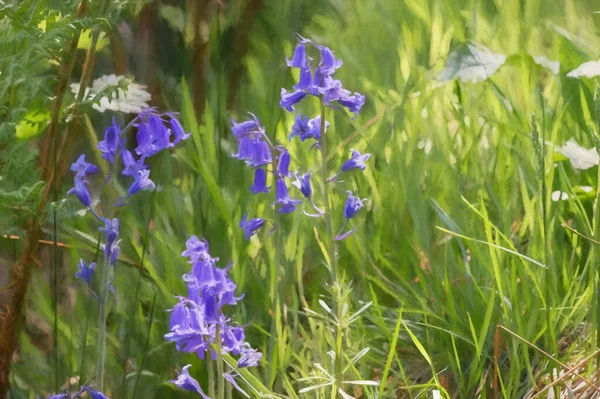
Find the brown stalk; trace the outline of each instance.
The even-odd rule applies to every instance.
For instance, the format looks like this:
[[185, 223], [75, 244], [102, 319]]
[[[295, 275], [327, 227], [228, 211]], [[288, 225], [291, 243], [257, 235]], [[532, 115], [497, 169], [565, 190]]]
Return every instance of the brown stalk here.
[[[41, 141], [40, 157], [42, 168], [42, 178], [47, 184], [40, 198], [36, 215], [30, 219], [26, 229], [26, 233], [20, 256], [16, 263], [10, 268], [9, 279], [14, 289], [13, 294], [6, 309], [0, 318], [0, 399], [5, 399], [10, 383], [9, 378], [12, 357], [17, 345], [17, 338], [23, 317], [23, 307], [27, 290], [31, 275], [31, 266], [38, 248], [41, 236], [40, 215], [45, 209], [51, 192], [56, 189], [58, 183], [56, 165], [56, 151], [57, 135], [61, 109], [65, 91], [68, 85], [74, 66], [80, 34], [77, 30], [68, 48], [55, 92], [55, 98], [50, 122], [45, 140]], [[80, 17], [87, 11], [87, 0], [81, 0], [76, 13], [76, 17]]]
[[192, 61], [193, 65], [192, 80], [192, 88], [193, 102], [196, 119], [199, 121], [203, 120], [206, 97], [207, 86], [206, 75], [206, 67], [209, 62], [209, 42], [208, 38], [203, 36], [202, 27], [208, 29], [210, 18], [211, 4], [211, 0], [197, 0], [189, 2], [191, 9], [194, 36], [192, 44]]
[[572, 374], [583, 365], [591, 359], [600, 353], [600, 348], [593, 353], [584, 359], [574, 366], [565, 371], [563, 375], [555, 380], [544, 388], [544, 389], [529, 399], [535, 399], [541, 396], [541, 395], [552, 387], [560, 382], [567, 377]]
[[494, 366], [492, 386], [493, 388], [493, 398], [498, 398], [499, 396], [498, 375], [500, 367], [500, 355], [501, 335], [500, 331], [499, 326], [496, 326], [494, 338]]
[[562, 367], [583, 380], [585, 382], [592, 387], [598, 392], [600, 392], [600, 388], [593, 383], [588, 379], [583, 376], [570, 368], [565, 364], [561, 362], [557, 359], [551, 355], [541, 349], [529, 341], [515, 333], [503, 326], [500, 325], [496, 326], [502, 329], [526, 344], [531, 347], [535, 349], [544, 355], [558, 364]]
[[227, 108], [232, 109], [235, 102], [244, 67], [243, 60], [248, 52], [249, 48], [250, 31], [254, 23], [257, 13], [264, 4], [264, 0], [249, 0], [247, 3], [239, 22], [236, 27], [235, 34], [233, 63], [231, 71], [228, 79], [229, 83], [227, 102]]

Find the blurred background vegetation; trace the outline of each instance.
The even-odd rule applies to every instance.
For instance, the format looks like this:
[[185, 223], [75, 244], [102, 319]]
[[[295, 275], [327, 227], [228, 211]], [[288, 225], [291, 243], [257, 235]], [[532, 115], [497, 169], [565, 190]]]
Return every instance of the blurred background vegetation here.
[[[162, 337], [168, 330], [168, 310], [185, 288], [180, 276], [190, 267], [179, 255], [189, 234], [209, 239], [214, 256], [236, 263], [230, 274], [245, 297], [235, 317], [247, 327], [248, 340], [265, 353], [265, 361], [255, 373], [272, 391], [294, 398], [315, 362], [326, 363], [332, 333], [307, 319], [303, 308], [318, 308], [318, 300], [329, 295], [317, 233], [325, 224], [298, 212], [284, 219], [285, 309], [271, 331], [273, 285], [268, 274], [274, 263], [274, 242], [265, 236], [247, 243], [238, 227], [242, 214], [258, 205], [248, 194], [252, 174], [229, 155], [235, 150], [229, 121], [255, 112], [270, 134], [285, 143], [294, 117], [279, 107], [279, 89], [292, 86], [294, 79], [284, 60], [292, 54], [297, 33], [332, 48], [344, 64], [337, 74], [346, 86], [368, 96], [359, 118], [339, 116], [331, 120], [335, 152], [330, 166], [337, 169], [351, 147], [374, 154], [363, 178], [361, 197], [370, 197], [358, 231], [340, 244], [340, 266], [346, 282], [353, 282], [352, 308], [375, 301], [358, 325], [346, 334], [349, 358], [366, 345], [372, 349], [351, 371], [363, 379], [386, 380], [380, 394], [386, 397], [431, 397], [433, 389], [453, 397], [529, 397], [549, 383], [554, 368], [557, 376], [595, 351], [593, 301], [599, 257], [593, 243], [569, 229], [594, 237], [597, 169], [577, 170], [553, 150], [572, 137], [589, 149], [598, 112], [594, 108], [595, 79], [565, 76], [582, 63], [599, 58], [600, 8], [594, 0], [253, 0], [123, 1], [26, 0], [0, 2], [0, 321], [0, 362], [11, 360], [10, 379], [2, 381], [11, 398], [33, 398], [88, 381], [94, 373], [95, 311], [87, 293], [73, 277], [79, 257], [93, 258], [97, 245], [96, 228], [65, 195], [73, 180], [68, 168], [81, 152], [94, 159], [95, 147], [113, 114], [98, 112], [68, 90], [71, 83], [85, 83], [107, 74], [125, 75], [146, 86], [159, 110], [180, 112], [182, 123], [194, 136], [170, 155], [153, 161], [159, 190], [137, 197], [120, 216], [123, 243], [115, 284], [119, 301], [110, 315], [106, 393], [110, 398], [187, 398], [166, 383], [178, 367], [200, 361], [177, 352]], [[545, 142], [546, 166], [540, 179], [530, 135], [532, 112]], [[582, 379], [569, 374], [559, 388], [587, 398], [591, 395]], [[315, 154], [294, 141], [289, 147], [305, 163]], [[341, 223], [344, 194], [341, 188], [331, 201]], [[552, 191], [568, 192], [568, 200], [551, 201]], [[374, 397], [376, 393], [355, 389], [354, 397]], [[592, 361], [581, 364], [591, 380]], [[561, 364], [538, 351], [535, 346], [553, 355]], [[256, 215], [270, 212], [261, 205]]]

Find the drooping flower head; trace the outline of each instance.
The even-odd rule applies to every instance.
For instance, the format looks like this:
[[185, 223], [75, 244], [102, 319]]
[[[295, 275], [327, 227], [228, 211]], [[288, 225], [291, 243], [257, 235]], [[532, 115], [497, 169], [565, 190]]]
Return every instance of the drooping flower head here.
[[75, 275], [76, 278], [78, 278], [87, 284], [91, 288], [92, 286], [93, 278], [95, 271], [96, 263], [94, 262], [88, 265], [83, 259], [80, 259], [78, 266], [78, 271]]
[[257, 230], [259, 230], [265, 223], [264, 219], [260, 218], [256, 218], [248, 220], [245, 215], [240, 223], [240, 227], [243, 229], [246, 240], [250, 240], [250, 237], [256, 234]]
[[168, 381], [172, 383], [181, 389], [192, 392], [200, 394], [204, 399], [210, 399], [202, 390], [198, 381], [191, 377], [188, 370], [191, 366], [191, 363], [182, 368], [182, 372], [177, 374], [179, 374], [177, 379]]
[[101, 151], [103, 159], [107, 159], [111, 164], [114, 163], [117, 150], [119, 142], [121, 131], [120, 126], [116, 122], [114, 116], [112, 120], [112, 125], [105, 131], [105, 135], [104, 140], [98, 143], [97, 148]]
[[348, 220], [354, 217], [360, 209], [364, 206], [363, 203], [366, 199], [361, 199], [353, 195], [352, 191], [347, 191], [348, 195], [344, 210], [344, 215]]
[[341, 168], [341, 172], [346, 172], [354, 169], [358, 169], [365, 170], [366, 168], [365, 162], [372, 156], [368, 153], [362, 154], [353, 148], [351, 151], [351, 158], [344, 162]]
[[[282, 87], [281, 94], [280, 106], [288, 111], [293, 112], [295, 105], [299, 103], [308, 95], [322, 97], [325, 104], [330, 105], [337, 103], [357, 115], [364, 104], [365, 96], [358, 93], [353, 93], [343, 88], [342, 82], [333, 78], [336, 71], [343, 65], [342, 61], [336, 58], [333, 51], [327, 47], [320, 45], [316, 45], [306, 39], [299, 37], [299, 42], [295, 50], [291, 60], [287, 60], [288, 66], [295, 68], [300, 68], [300, 78], [298, 84], [294, 86], [294, 92], [289, 92]], [[314, 71], [311, 60], [306, 53], [307, 49], [306, 44], [312, 44], [320, 54], [320, 60]]]
[[303, 201], [293, 199], [289, 196], [288, 189], [284, 178], [278, 178], [276, 184], [276, 203], [280, 206], [279, 213], [290, 213], [295, 210], [297, 205]]
[[312, 194], [312, 190], [310, 180], [311, 171], [310, 171], [303, 175], [300, 175], [296, 170], [295, 174], [296, 180], [291, 184], [300, 189], [305, 198], [310, 198]]

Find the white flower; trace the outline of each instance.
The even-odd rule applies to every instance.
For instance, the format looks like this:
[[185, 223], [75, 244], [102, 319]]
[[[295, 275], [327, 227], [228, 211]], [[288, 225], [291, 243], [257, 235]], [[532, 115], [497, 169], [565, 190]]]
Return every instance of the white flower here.
[[533, 58], [535, 63], [551, 71], [555, 75], [559, 73], [560, 67], [560, 62], [558, 61], [552, 61], [547, 58], [548, 57], [542, 56], [534, 56]]
[[597, 165], [600, 163], [600, 158], [596, 149], [597, 148], [586, 149], [579, 145], [574, 139], [571, 139], [561, 147], [557, 149], [560, 153], [569, 159], [574, 168], [585, 170]]
[[443, 82], [457, 78], [461, 79], [464, 82], [471, 82], [476, 83], [484, 80], [495, 73], [506, 61], [506, 56], [502, 54], [492, 52], [490, 49], [476, 43], [472, 42], [465, 47], [458, 48], [449, 55], [441, 75], [440, 80]]
[[554, 191], [551, 193], [551, 197], [552, 201], [556, 202], [560, 200], [567, 200], [569, 197], [568, 193], [560, 191]]
[[[129, 83], [126, 92], [121, 89], [117, 89], [117, 93], [114, 94], [111, 100], [106, 96], [100, 98], [99, 103], [93, 105], [93, 108], [102, 113], [107, 110], [118, 111], [125, 113], [139, 113], [145, 108], [149, 107], [148, 103], [151, 99], [151, 95], [145, 90], [147, 86], [134, 83]], [[118, 86], [121, 80], [127, 79], [123, 76], [112, 75], [105, 75], [93, 81], [92, 87], [87, 88], [84, 96], [85, 100], [90, 100], [99, 93], [108, 88]], [[79, 93], [80, 85], [74, 82], [71, 86], [71, 91], [76, 95]]]
[[585, 77], [591, 78], [600, 75], [600, 61], [589, 61], [582, 64], [578, 67], [567, 74], [568, 77], [578, 78]]

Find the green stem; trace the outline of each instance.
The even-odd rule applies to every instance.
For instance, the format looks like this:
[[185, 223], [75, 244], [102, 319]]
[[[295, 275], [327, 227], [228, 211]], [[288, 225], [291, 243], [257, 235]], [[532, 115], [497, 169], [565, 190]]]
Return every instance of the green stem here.
[[[592, 246], [590, 253], [591, 262], [589, 262], [590, 268], [590, 281], [593, 281], [595, 288], [594, 293], [592, 296], [592, 303], [593, 317], [596, 330], [596, 345], [600, 344], [600, 281], [596, 266], [596, 247]], [[600, 187], [597, 187], [600, 183], [600, 166], [597, 171], [598, 180], [593, 208], [593, 231], [595, 240], [600, 240], [600, 211], [599, 207], [600, 203]], [[600, 354], [596, 359], [597, 365], [600, 365]]]
[[320, 142], [322, 162], [320, 170], [324, 187], [323, 192], [324, 210], [326, 227], [329, 239], [331, 240], [331, 244], [328, 246], [330, 261], [330, 268], [332, 287], [337, 280], [337, 242], [334, 240], [333, 223], [331, 212], [328, 187], [327, 186], [327, 181], [329, 177], [329, 172], [327, 163], [328, 153], [327, 135], [325, 131], [325, 105], [323, 97], [321, 95], [320, 99], [321, 131], [321, 138]]
[[207, 358], [207, 362], [208, 382], [209, 385], [208, 390], [208, 396], [211, 398], [215, 398], [215, 374], [214, 365], [215, 361], [212, 359], [212, 355], [208, 354], [206, 358]]
[[343, 388], [342, 382], [343, 378], [343, 355], [342, 351], [343, 337], [344, 329], [342, 323], [342, 319], [343, 299], [341, 293], [341, 287], [339, 286], [336, 288], [340, 290], [340, 294], [336, 300], [337, 304], [337, 316], [338, 318], [336, 326], [336, 339], [335, 358], [334, 373], [335, 383], [332, 389], [332, 399], [337, 395], [337, 388]]
[[[109, 284], [111, 272], [111, 257], [109, 252], [107, 257], [105, 251], [104, 261], [102, 271], [99, 294], [98, 330], [97, 345], [97, 358], [96, 381], [96, 385], [99, 391], [103, 391], [104, 387], [104, 368], [106, 353], [106, 339], [107, 333], [106, 329], [107, 313], [107, 305], [109, 288]], [[112, 219], [114, 210], [113, 205], [115, 202], [116, 187], [112, 187], [109, 197], [105, 217], [110, 220]], [[118, 150], [115, 156], [115, 160], [112, 165], [111, 172], [112, 184], [114, 185], [117, 174], [118, 166]]]
[[217, 323], [216, 334], [216, 344], [217, 366], [217, 372], [218, 390], [217, 395], [218, 399], [224, 399], [225, 395], [224, 377], [223, 376], [224, 372], [223, 359], [222, 360], [221, 346], [220, 327]]
[[148, 324], [148, 329], [146, 341], [143, 352], [135, 382], [133, 391], [132, 398], [135, 399], [139, 384], [140, 379], [148, 352], [149, 345], [151, 337], [151, 330], [154, 319], [155, 306], [156, 302], [157, 295], [157, 291], [155, 291], [154, 294], [151, 307]]

